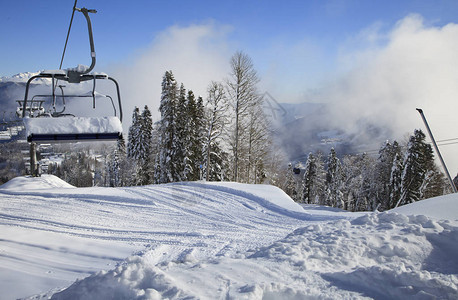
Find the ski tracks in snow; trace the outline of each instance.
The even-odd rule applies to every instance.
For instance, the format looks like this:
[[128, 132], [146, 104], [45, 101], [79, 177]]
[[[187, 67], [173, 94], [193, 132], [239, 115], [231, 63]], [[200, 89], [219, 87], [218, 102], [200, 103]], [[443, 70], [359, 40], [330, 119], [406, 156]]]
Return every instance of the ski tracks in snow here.
[[[306, 213], [294, 212], [272, 204], [258, 196], [227, 187], [209, 185], [202, 183], [178, 183], [173, 184], [118, 188], [59, 188], [53, 185], [48, 188], [29, 190], [20, 187], [0, 189], [0, 259], [3, 265], [0, 273], [21, 277], [32, 284], [22, 292], [38, 293], [57, 286], [67, 285], [79, 277], [91, 274], [98, 270], [115, 265], [121, 260], [139, 251], [154, 251], [156, 263], [175, 261], [191, 261], [214, 257], [225, 257], [270, 244], [313, 219]], [[279, 197], [291, 201], [279, 192]], [[0, 290], [4, 290], [1, 282]], [[317, 220], [324, 219], [321, 215]], [[25, 272], [19, 270], [33, 270]]]

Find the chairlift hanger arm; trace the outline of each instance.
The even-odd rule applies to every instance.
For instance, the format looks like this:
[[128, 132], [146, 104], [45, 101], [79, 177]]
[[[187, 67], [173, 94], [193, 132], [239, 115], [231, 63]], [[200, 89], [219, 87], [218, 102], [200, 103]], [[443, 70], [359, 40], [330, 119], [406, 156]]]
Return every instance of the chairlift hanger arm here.
[[73, 8], [78, 11], [83, 13], [87, 22], [90, 46], [91, 53], [91, 57], [92, 61], [90, 66], [89, 69], [88, 69], [81, 73], [77, 71], [80, 74], [86, 74], [92, 71], [95, 66], [96, 62], [96, 56], [94, 43], [93, 36], [91, 21], [89, 15], [89, 13], [94, 13], [98, 12], [94, 9], [80, 8], [75, 8], [77, 7]]

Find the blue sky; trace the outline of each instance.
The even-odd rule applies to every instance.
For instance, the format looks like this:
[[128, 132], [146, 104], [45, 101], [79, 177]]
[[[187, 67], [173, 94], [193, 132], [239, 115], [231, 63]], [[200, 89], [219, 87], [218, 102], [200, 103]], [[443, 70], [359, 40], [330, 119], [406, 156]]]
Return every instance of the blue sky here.
[[[148, 46], [159, 33], [174, 25], [184, 27], [195, 24], [215, 23], [220, 26], [228, 26], [230, 31], [226, 37], [232, 48], [245, 50], [253, 59], [259, 69], [265, 68], [272, 54], [267, 50], [278, 43], [295, 45], [298, 41], [306, 41], [320, 51], [326, 69], [332, 69], [340, 46], [361, 31], [375, 24], [385, 29], [391, 28], [397, 21], [412, 13], [417, 13], [423, 16], [425, 20], [438, 25], [456, 21], [458, 17], [458, 1], [342, 1], [338, 0], [326, 1], [123, 1], [79, 0], [78, 7], [96, 8], [99, 12], [92, 16], [99, 66], [126, 61], [142, 49]], [[54, 69], [58, 67], [74, 0], [52, 0], [30, 1], [2, 1], [0, 13], [0, 56], [1, 61], [0, 76], [7, 76], [26, 71], [36, 71], [40, 69]], [[82, 15], [76, 15], [66, 59], [69, 67], [77, 63], [87, 64], [87, 38]]]
[[[150, 61], [161, 61], [149, 67], [160, 69], [159, 75], [169, 68], [182, 76], [178, 80], [201, 95], [210, 80], [222, 80], [227, 71], [229, 58], [237, 49], [246, 52], [252, 59], [261, 79], [261, 90], [268, 90], [283, 102], [314, 101], [316, 93], [331, 80], [354, 67], [355, 53], [366, 52], [387, 43], [385, 35], [393, 30], [397, 23], [413, 13], [422, 16], [425, 26], [443, 26], [449, 23], [458, 23], [458, 1], [426, 1], [421, 0], [395, 1], [339, 0], [317, 1], [306, 0], [266, 1], [164, 1], [78, 0], [78, 7], [96, 8], [98, 13], [91, 16], [93, 27], [97, 57], [96, 71], [114, 72], [114, 74], [138, 74], [133, 66]], [[2, 1], [0, 12], [0, 76], [11, 76], [18, 73], [58, 68], [70, 19], [74, 0]], [[78, 64], [90, 65], [89, 48], [85, 21], [82, 13], [76, 13], [65, 58], [63, 68], [74, 67]], [[203, 67], [195, 66], [197, 75], [182, 68], [190, 67], [189, 62], [200, 62], [209, 66]], [[191, 52], [203, 51], [201, 55], [187, 55], [187, 43], [198, 43]], [[174, 63], [171, 52], [182, 57]], [[167, 51], [164, 47], [174, 48], [167, 57]], [[157, 82], [161, 81], [160, 76], [155, 76]]]

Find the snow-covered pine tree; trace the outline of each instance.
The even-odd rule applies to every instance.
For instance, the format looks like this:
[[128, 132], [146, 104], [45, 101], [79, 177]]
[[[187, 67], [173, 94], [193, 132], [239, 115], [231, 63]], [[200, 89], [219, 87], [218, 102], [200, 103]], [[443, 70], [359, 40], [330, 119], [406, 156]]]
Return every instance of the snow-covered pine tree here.
[[144, 109], [140, 115], [139, 108], [135, 107], [132, 118], [132, 124], [129, 129], [127, 156], [131, 161], [133, 166], [131, 183], [135, 185], [143, 185], [152, 183], [151, 169], [151, 165], [149, 161], [150, 157], [152, 138], [152, 120], [151, 113], [148, 107], [145, 105]]
[[389, 209], [389, 205], [390, 185], [390, 179], [391, 171], [395, 154], [394, 147], [395, 149], [395, 141], [392, 145], [389, 141], [386, 141], [380, 149], [378, 159], [375, 168], [375, 178], [374, 185], [376, 196], [377, 205], [379, 205], [379, 210], [385, 210]]
[[117, 141], [117, 144], [110, 157], [108, 161], [108, 182], [109, 186], [114, 187], [125, 186], [126, 184], [125, 180], [126, 180], [124, 173], [126, 172], [126, 148], [124, 138]]
[[401, 195], [399, 205], [409, 204], [418, 201], [422, 199], [420, 194], [421, 188], [428, 172], [431, 168], [431, 164], [433, 164], [434, 157], [431, 145], [430, 145], [425, 142], [425, 134], [420, 130], [415, 130], [413, 135], [410, 138], [407, 147], [407, 149], [404, 160], [404, 167], [401, 184]]
[[188, 102], [188, 111], [190, 118], [189, 123], [190, 129], [189, 150], [189, 154], [191, 165], [191, 171], [189, 175], [189, 180], [197, 180], [201, 179], [202, 165], [203, 161], [204, 141], [204, 126], [205, 122], [204, 119], [205, 115], [204, 112], [203, 99], [199, 96], [196, 100], [193, 92], [189, 91], [187, 96]]
[[132, 116], [132, 123], [130, 127], [129, 126], [128, 136], [127, 153], [127, 157], [130, 163], [131, 168], [129, 168], [130, 173], [130, 180], [129, 185], [137, 185], [138, 181], [137, 174], [138, 160], [140, 148], [139, 142], [140, 140], [141, 120], [141, 116], [139, 108], [135, 106]]
[[287, 169], [286, 176], [285, 185], [283, 189], [287, 195], [288, 194], [294, 201], [297, 201], [297, 184], [294, 173], [293, 172], [293, 165], [289, 162]]
[[132, 119], [132, 123], [130, 127], [129, 128], [128, 135], [127, 156], [130, 158], [136, 158], [138, 154], [139, 149], [138, 151], [139, 146], [138, 143], [140, 132], [141, 123], [140, 121], [141, 117], [140, 112], [138, 107], [135, 107], [133, 112]]
[[343, 194], [342, 190], [343, 184], [344, 179], [342, 170], [342, 166], [339, 158], [338, 158], [334, 148], [331, 148], [330, 152], [328, 156], [328, 163], [326, 179], [326, 205], [340, 208], [344, 208]]
[[314, 157], [315, 165], [315, 171], [316, 175], [314, 180], [313, 189], [314, 202], [311, 203], [317, 204], [324, 205], [325, 198], [326, 180], [326, 174], [327, 174], [325, 170], [323, 158], [323, 153], [320, 151], [315, 153]]
[[342, 168], [345, 175], [344, 187], [344, 199], [345, 209], [349, 211], [355, 211], [355, 206], [357, 199], [357, 193], [361, 185], [362, 180], [361, 171], [359, 167], [358, 160], [359, 160], [358, 156], [350, 155], [345, 155], [342, 161]]
[[314, 203], [315, 198], [313, 194], [314, 185], [314, 181], [316, 177], [316, 169], [315, 158], [313, 154], [309, 153], [307, 160], [305, 165], [303, 178], [302, 183], [302, 197], [301, 202], [303, 203], [310, 204]]
[[390, 184], [390, 189], [389, 204], [388, 209], [396, 208], [395, 207], [400, 198], [401, 194], [401, 188], [403, 169], [403, 160], [401, 152], [395, 154], [392, 165], [389, 184]]
[[300, 187], [301, 191], [300, 195], [301, 197], [301, 202], [309, 204], [313, 204], [326, 205], [325, 199], [326, 177], [326, 172], [324, 168], [324, 164], [321, 151], [314, 154], [309, 153], [304, 170], [304, 175], [303, 175]]
[[159, 130], [158, 152], [155, 170], [155, 177], [156, 183], [165, 183], [179, 181], [179, 170], [176, 165], [176, 130], [178, 91], [177, 84], [173, 75], [172, 71], [166, 71], [163, 77], [161, 101], [159, 109], [161, 113], [161, 119], [159, 123]]
[[344, 175], [344, 183], [342, 189], [344, 196], [345, 209], [351, 211], [364, 211], [376, 209], [378, 204], [376, 201], [376, 194], [378, 186], [377, 187], [374, 170], [376, 164], [375, 159], [365, 153], [357, 155], [348, 155], [344, 157], [342, 166]]
[[361, 183], [359, 191], [357, 192], [358, 196], [355, 205], [355, 211], [373, 211], [378, 208], [378, 204], [376, 194], [378, 189], [377, 184], [374, 173], [375, 160], [365, 153], [360, 156], [359, 167], [361, 171]]
[[149, 159], [149, 165], [150, 163], [149, 169], [152, 170], [151, 176], [152, 178], [152, 184], [157, 183], [156, 175], [157, 173], [155, 168], [157, 167], [156, 163], [158, 160], [159, 148], [159, 127], [160, 121], [157, 121], [153, 123], [152, 137], [151, 142], [151, 147]]
[[197, 99], [197, 106], [195, 122], [196, 130], [196, 138], [194, 142], [193, 153], [193, 159], [196, 171], [194, 177], [196, 179], [203, 179], [203, 167], [205, 148], [205, 111], [204, 100], [200, 95]]
[[187, 98], [186, 91], [183, 84], [181, 84], [179, 89], [176, 110], [176, 125], [174, 138], [175, 156], [174, 156], [177, 172], [179, 173], [177, 177], [179, 181], [186, 181], [190, 179], [193, 170], [192, 163], [191, 145], [192, 135], [192, 119], [193, 121], [192, 113], [189, 109], [189, 98]]
[[140, 128], [138, 154], [136, 158], [138, 162], [137, 172], [137, 176], [138, 184], [143, 185], [149, 184], [153, 182], [153, 178], [152, 174], [153, 170], [150, 169], [151, 165], [150, 161], [150, 157], [152, 145], [152, 140], [153, 122], [151, 112], [146, 104], [142, 112], [140, 120]]
[[131, 163], [129, 159], [127, 159], [127, 152], [126, 145], [124, 137], [120, 137], [122, 138], [117, 141], [116, 151], [120, 160], [119, 186], [126, 186], [130, 185], [130, 180], [131, 180], [130, 176], [132, 167]]

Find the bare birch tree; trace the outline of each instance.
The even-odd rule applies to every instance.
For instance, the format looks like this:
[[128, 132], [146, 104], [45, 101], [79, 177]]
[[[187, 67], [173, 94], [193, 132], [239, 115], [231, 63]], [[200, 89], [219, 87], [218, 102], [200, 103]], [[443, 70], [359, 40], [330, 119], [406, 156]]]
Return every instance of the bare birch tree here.
[[248, 120], [248, 124], [247, 131], [245, 135], [247, 144], [246, 148], [247, 152], [246, 165], [246, 182], [251, 183], [261, 183], [261, 182], [265, 176], [265, 165], [264, 165], [266, 158], [271, 146], [268, 127], [269, 126], [260, 102], [259, 101], [250, 108], [250, 114]]
[[241, 144], [243, 133], [246, 133], [248, 127], [250, 122], [248, 118], [252, 112], [250, 108], [254, 106], [258, 103], [260, 98], [257, 92], [257, 88], [256, 86], [259, 81], [258, 77], [253, 65], [251, 58], [243, 52], [239, 51], [232, 56], [230, 63], [231, 70], [229, 79], [227, 81], [227, 93], [234, 110], [234, 118], [235, 116], [233, 132], [231, 139], [231, 145], [233, 157], [233, 180], [239, 181], [240, 162], [242, 158], [242, 149]]

